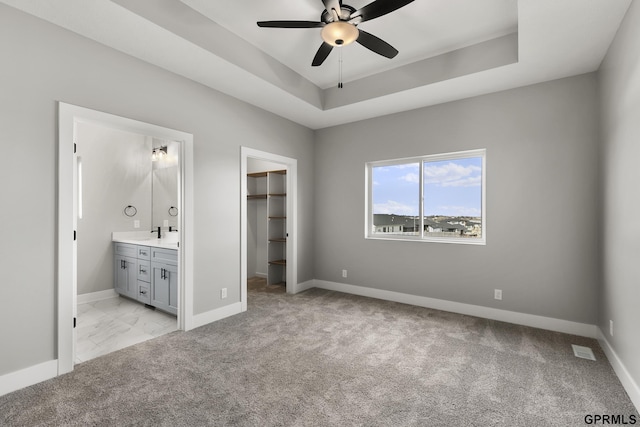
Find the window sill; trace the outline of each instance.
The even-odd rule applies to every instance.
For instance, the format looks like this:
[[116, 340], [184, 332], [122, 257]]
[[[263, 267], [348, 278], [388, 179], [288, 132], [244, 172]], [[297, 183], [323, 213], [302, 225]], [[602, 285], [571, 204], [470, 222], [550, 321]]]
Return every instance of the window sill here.
[[477, 245], [486, 246], [486, 238], [477, 239], [463, 238], [429, 238], [411, 237], [389, 236], [370, 236], [365, 236], [365, 239], [370, 240], [406, 241], [409, 242], [432, 243], [459, 244], [464, 245]]

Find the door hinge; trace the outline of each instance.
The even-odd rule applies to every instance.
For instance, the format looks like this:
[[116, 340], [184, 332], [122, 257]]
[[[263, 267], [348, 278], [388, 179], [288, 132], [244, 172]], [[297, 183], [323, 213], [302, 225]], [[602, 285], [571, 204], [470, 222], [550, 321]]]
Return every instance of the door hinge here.
[[77, 237], [76, 230], [74, 230], [74, 231], [73, 239], [75, 242]]
[[77, 145], [75, 142], [73, 145], [73, 150], [74, 154], [76, 153], [77, 149]]
[[73, 319], [73, 328], [76, 328], [77, 319], [75, 316]]

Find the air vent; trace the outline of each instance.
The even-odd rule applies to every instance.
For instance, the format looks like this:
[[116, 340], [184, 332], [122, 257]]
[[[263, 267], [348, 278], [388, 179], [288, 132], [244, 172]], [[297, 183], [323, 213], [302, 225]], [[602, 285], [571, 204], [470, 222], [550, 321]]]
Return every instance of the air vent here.
[[596, 359], [591, 348], [582, 346], [574, 345], [572, 345], [573, 350], [574, 354], [576, 357], [595, 361]]

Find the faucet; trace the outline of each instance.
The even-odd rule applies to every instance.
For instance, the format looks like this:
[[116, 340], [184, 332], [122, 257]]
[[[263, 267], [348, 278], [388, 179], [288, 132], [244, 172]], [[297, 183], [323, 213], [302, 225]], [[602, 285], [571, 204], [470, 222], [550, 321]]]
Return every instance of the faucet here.
[[[161, 227], [159, 226], [158, 225], [157, 230], [158, 239], [161, 239], [162, 235], [161, 237]], [[153, 230], [150, 232], [153, 233], [157, 231]]]

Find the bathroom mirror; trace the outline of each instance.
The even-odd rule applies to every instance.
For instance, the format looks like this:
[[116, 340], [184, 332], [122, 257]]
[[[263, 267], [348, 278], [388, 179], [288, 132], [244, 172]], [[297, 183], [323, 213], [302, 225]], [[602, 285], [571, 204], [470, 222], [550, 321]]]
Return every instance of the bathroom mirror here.
[[158, 227], [162, 227], [163, 231], [168, 231], [170, 226], [172, 230], [177, 230], [179, 216], [178, 203], [178, 152], [179, 144], [173, 141], [166, 141], [154, 138], [152, 144], [153, 148], [152, 165], [152, 224], [154, 231]]

